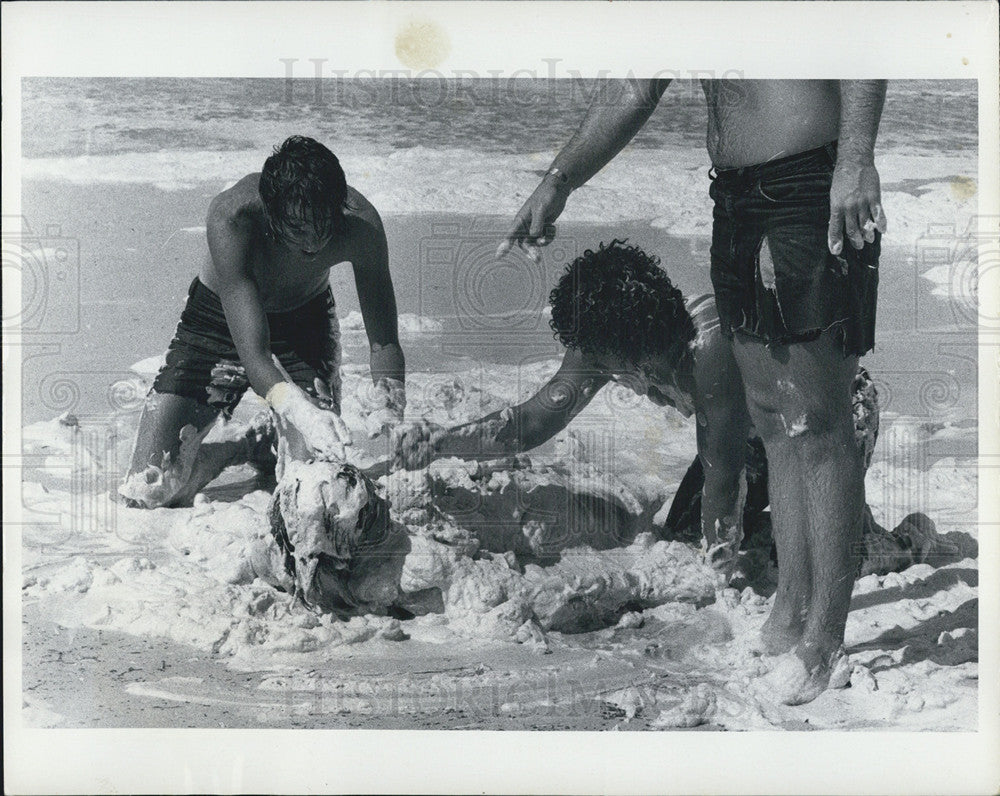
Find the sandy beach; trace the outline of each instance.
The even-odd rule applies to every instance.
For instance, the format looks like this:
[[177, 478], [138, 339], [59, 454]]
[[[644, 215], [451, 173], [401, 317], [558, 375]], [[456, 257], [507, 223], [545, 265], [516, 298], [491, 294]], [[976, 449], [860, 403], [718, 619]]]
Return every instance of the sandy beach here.
[[[778, 706], [750, 686], [769, 665], [750, 644], [770, 609], [775, 572], [759, 549], [744, 553], [758, 575], [728, 589], [711, 579], [691, 545], [655, 540], [655, 524], [695, 454], [695, 423], [619, 389], [606, 389], [566, 432], [522, 461], [502, 463], [485, 475], [455, 461], [379, 481], [418, 554], [450, 563], [442, 610], [415, 617], [318, 618], [245, 570], [254, 545], [266, 536], [267, 485], [248, 468], [230, 470], [188, 509], [131, 510], [109, 499], [127, 462], [140, 407], [204, 253], [204, 214], [211, 196], [260, 163], [262, 147], [110, 152], [47, 152], [25, 159], [22, 211], [43, 260], [61, 245], [79, 253], [65, 281], [46, 288], [39, 326], [22, 342], [22, 717], [27, 727], [193, 727], [649, 730], [856, 729], [966, 731], [977, 729], [978, 648], [977, 371], [975, 268], [976, 152], [957, 146], [936, 155], [898, 135], [903, 108], [886, 108], [894, 138], [878, 155], [890, 232], [883, 242], [876, 351], [863, 359], [879, 389], [883, 424], [865, 487], [874, 520], [886, 530], [901, 529], [910, 547], [896, 550], [856, 583], [847, 632], [848, 680], [804, 707]], [[490, 257], [506, 225], [555, 151], [487, 153], [416, 146], [384, 154], [359, 148], [342, 156], [348, 179], [378, 207], [385, 222], [408, 368], [408, 417], [455, 423], [524, 399], [555, 370], [561, 352], [547, 327], [546, 294], [567, 261], [601, 241], [624, 237], [657, 255], [685, 294], [709, 292], [707, 155], [681, 138], [662, 149], [631, 147], [572, 201], [541, 266]], [[520, 499], [554, 524], [581, 495], [614, 509], [621, 544], [600, 549], [571, 538], [555, 565], [528, 563], [491, 548], [490, 533], [531, 536]], [[361, 439], [356, 397], [368, 378], [367, 347], [350, 269], [331, 274], [344, 336], [345, 419]], [[616, 607], [603, 623], [549, 624], [538, 598]], [[250, 394], [222, 435], [239, 434], [262, 404]], [[352, 455], [361, 466], [381, 458], [384, 441], [360, 443]], [[455, 494], [479, 500], [472, 510], [455, 510]], [[536, 603], [517, 601], [526, 588]]]

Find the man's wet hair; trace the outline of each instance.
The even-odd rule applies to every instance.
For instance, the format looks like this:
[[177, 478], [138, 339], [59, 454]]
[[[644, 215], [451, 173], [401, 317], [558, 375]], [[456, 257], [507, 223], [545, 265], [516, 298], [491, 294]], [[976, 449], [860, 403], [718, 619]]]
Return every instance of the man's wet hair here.
[[550, 324], [557, 338], [567, 347], [593, 354], [611, 354], [636, 364], [648, 356], [668, 353], [675, 363], [695, 336], [695, 328], [680, 291], [675, 287], [659, 264], [659, 258], [616, 238], [608, 244], [601, 243], [596, 250], [588, 250], [568, 265], [550, 295], [552, 313]]
[[324, 145], [309, 137], [294, 134], [277, 147], [264, 163], [259, 182], [259, 191], [271, 231], [279, 237], [284, 237], [298, 228], [304, 215], [312, 217], [317, 232], [324, 235], [335, 233], [343, 226], [347, 191], [346, 179], [338, 158]]

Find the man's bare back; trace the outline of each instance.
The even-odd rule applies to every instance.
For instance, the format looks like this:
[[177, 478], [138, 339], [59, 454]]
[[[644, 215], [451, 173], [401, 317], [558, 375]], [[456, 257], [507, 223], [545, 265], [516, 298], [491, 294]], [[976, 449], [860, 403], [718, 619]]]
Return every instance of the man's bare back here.
[[840, 94], [838, 82], [833, 80], [702, 80], [702, 86], [708, 105], [707, 147], [713, 164], [720, 169], [748, 166], [814, 149], [837, 138], [840, 115]]

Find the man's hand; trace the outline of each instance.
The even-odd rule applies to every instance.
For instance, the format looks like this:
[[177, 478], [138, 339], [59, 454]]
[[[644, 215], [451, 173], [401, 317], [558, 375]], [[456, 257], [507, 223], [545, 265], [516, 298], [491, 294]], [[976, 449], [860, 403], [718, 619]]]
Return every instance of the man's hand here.
[[282, 381], [270, 389], [266, 397], [276, 416], [276, 424], [280, 435], [293, 450], [303, 444], [307, 452], [320, 458], [342, 462], [346, 460], [346, 447], [352, 444], [351, 435], [342, 419], [332, 409], [325, 409], [313, 402], [304, 390], [294, 384]]
[[873, 156], [878, 127], [886, 92], [886, 80], [861, 80], [857, 81], [840, 81], [841, 111], [837, 160], [830, 193], [831, 214], [828, 231], [828, 244], [831, 254], [840, 255], [843, 249], [844, 232], [855, 249], [863, 249], [865, 242], [874, 242], [876, 229], [884, 234], [888, 225], [881, 205], [880, 183]]
[[360, 413], [364, 421], [369, 438], [373, 438], [386, 431], [390, 430], [403, 421], [406, 403], [405, 383], [399, 380], [385, 377], [379, 379], [365, 395], [359, 395]]
[[862, 249], [865, 243], [874, 241], [876, 229], [884, 234], [887, 228], [887, 222], [882, 208], [879, 175], [873, 163], [861, 163], [848, 160], [839, 160], [834, 171], [830, 196], [831, 213], [828, 230], [828, 246], [832, 254], [839, 255], [843, 249], [844, 232], [855, 249]]
[[420, 469], [430, 464], [440, 452], [440, 444], [447, 434], [447, 429], [435, 423], [423, 419], [403, 426], [397, 426], [393, 433], [393, 456], [392, 463], [393, 469], [401, 468], [409, 470]]
[[498, 259], [507, 254], [515, 244], [522, 249], [533, 262], [538, 263], [541, 257], [539, 248], [550, 243], [555, 236], [554, 223], [564, 209], [570, 190], [568, 184], [557, 175], [547, 175], [529, 198], [515, 217], [513, 224], [505, 239], [500, 244], [495, 255]]

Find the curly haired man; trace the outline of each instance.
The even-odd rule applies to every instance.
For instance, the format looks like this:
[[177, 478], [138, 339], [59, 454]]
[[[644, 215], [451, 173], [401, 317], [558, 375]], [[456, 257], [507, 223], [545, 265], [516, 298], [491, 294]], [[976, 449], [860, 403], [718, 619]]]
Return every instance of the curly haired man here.
[[[698, 454], [675, 495], [663, 532], [672, 536], [683, 536], [700, 500], [699, 534], [704, 539], [710, 560], [723, 571], [731, 570], [744, 530], [768, 504], [766, 462], [761, 442], [754, 434], [732, 348], [723, 335], [713, 297], [705, 295], [685, 299], [659, 266], [659, 261], [637, 247], [615, 240], [577, 258], [565, 270], [550, 296], [552, 330], [567, 349], [559, 369], [538, 392], [519, 405], [449, 429], [425, 421], [399, 430], [394, 465], [413, 470], [446, 456], [483, 460], [513, 455], [538, 447], [566, 427], [608, 382], [618, 382], [657, 405], [673, 407], [686, 417], [695, 416]], [[857, 458], [867, 466], [879, 424], [875, 389], [866, 371], [859, 367], [853, 386], [856, 423]]]

